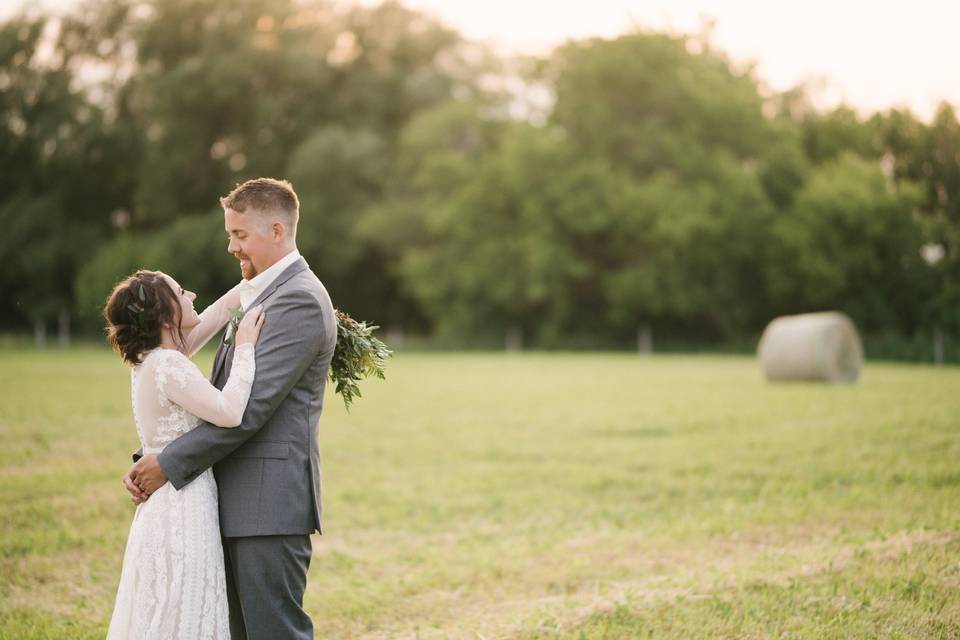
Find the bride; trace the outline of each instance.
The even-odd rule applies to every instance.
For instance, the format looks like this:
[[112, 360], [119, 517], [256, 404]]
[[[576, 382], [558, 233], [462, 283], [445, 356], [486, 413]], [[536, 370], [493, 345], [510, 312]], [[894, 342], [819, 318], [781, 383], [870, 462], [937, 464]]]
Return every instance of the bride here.
[[[160, 272], [140, 270], [115, 285], [104, 310], [109, 342], [131, 368], [131, 387], [134, 419], [143, 454], [158, 453], [168, 443], [197, 426], [203, 420], [227, 429], [240, 424], [255, 376], [254, 348], [264, 319], [261, 306], [250, 310], [241, 320], [233, 337], [237, 341], [230, 376], [222, 390], [215, 388], [189, 358], [228, 323], [231, 308], [240, 307], [239, 284], [198, 315], [192, 306], [196, 295], [183, 289], [172, 277]], [[230, 632], [224, 565], [218, 514], [217, 486], [210, 469], [179, 491], [168, 482], [137, 507], [129, 533], [115, 605], [108, 633], [108, 640], [144, 639], [229, 640]]]

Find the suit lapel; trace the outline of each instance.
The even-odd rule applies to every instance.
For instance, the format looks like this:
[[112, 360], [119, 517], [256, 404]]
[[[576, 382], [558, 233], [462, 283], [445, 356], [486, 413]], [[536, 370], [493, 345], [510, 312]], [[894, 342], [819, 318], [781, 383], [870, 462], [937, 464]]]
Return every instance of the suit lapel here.
[[[309, 268], [305, 260], [301, 257], [278, 275], [251, 304], [247, 306], [247, 309], [253, 308], [268, 298], [283, 284], [295, 275]], [[225, 365], [227, 360], [233, 352], [233, 344], [229, 345], [221, 341], [216, 356], [213, 371], [210, 380], [216, 387], [216, 381], [219, 377]]]
[[247, 309], [252, 308], [272, 295], [276, 290], [280, 286], [296, 274], [309, 268], [306, 262], [302, 257], [289, 266], [274, 279], [254, 301], [247, 306]]
[[215, 355], [215, 359], [212, 373], [210, 379], [211, 384], [217, 386], [216, 382], [219, 374], [223, 366], [223, 363], [226, 358], [226, 353], [228, 350], [228, 346], [222, 339]]

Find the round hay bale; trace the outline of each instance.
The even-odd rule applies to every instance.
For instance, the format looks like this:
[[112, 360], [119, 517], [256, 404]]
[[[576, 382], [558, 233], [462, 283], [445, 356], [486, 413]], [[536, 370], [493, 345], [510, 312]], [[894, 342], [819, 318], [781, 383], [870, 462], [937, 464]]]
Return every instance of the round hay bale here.
[[863, 363], [863, 352], [861, 342], [855, 327], [849, 317], [839, 312], [824, 312], [778, 317], [768, 324], [758, 345], [758, 356], [763, 370], [768, 380], [777, 381], [800, 380], [828, 381], [834, 383], [852, 383], [858, 379]]

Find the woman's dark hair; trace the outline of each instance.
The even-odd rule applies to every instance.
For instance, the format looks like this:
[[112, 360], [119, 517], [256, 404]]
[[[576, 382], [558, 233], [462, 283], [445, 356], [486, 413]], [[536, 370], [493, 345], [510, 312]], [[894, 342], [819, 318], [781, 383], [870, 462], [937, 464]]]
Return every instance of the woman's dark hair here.
[[186, 343], [180, 327], [182, 316], [182, 309], [178, 297], [159, 271], [139, 270], [118, 283], [111, 293], [102, 313], [106, 321], [107, 340], [127, 364], [136, 365], [141, 364], [143, 356], [146, 352], [159, 346], [161, 342], [161, 332], [164, 325], [172, 327], [181, 344]]

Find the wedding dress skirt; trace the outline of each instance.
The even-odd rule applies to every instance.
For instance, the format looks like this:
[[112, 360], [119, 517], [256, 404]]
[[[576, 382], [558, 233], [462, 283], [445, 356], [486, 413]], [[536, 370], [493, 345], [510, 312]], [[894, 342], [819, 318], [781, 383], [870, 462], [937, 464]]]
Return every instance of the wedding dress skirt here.
[[167, 482], [137, 509], [129, 533], [115, 607], [108, 634], [108, 640], [230, 640], [223, 554], [218, 519], [217, 487], [211, 471], [207, 470], [179, 491]]

